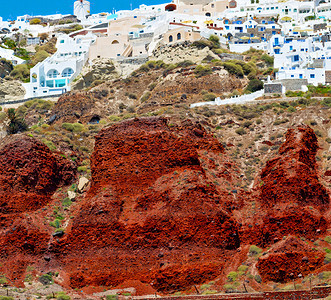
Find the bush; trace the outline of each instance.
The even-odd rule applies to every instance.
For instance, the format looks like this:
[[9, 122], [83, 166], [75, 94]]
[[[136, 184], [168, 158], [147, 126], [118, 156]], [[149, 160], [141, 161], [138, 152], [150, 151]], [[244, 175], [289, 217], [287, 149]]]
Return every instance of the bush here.
[[227, 275], [227, 277], [228, 281], [233, 282], [235, 282], [238, 276], [238, 273], [233, 271], [231, 272]]
[[261, 283], [262, 281], [262, 277], [261, 279], [260, 275], [255, 275], [254, 278], [256, 282]]
[[243, 70], [241, 66], [231, 62], [224, 62], [223, 65], [224, 67], [229, 73], [243, 78], [244, 74]]
[[200, 77], [211, 74], [212, 72], [212, 70], [210, 66], [208, 66], [198, 65], [195, 70], [196, 77]]
[[44, 61], [48, 56], [49, 58], [49, 54], [44, 50], [41, 50], [37, 51], [37, 52], [32, 59], [32, 64], [33, 66], [39, 63], [40, 62]]
[[85, 129], [84, 125], [79, 123], [63, 123], [62, 126], [62, 128], [68, 131], [75, 132], [75, 133], [84, 131]]
[[52, 275], [48, 273], [46, 274], [44, 274], [39, 277], [39, 281], [44, 285], [48, 285], [54, 283], [53, 278], [52, 280]]
[[178, 67], [187, 67], [195, 64], [191, 61], [189, 60], [185, 60], [183, 61], [182, 61], [178, 63], [177, 64]]
[[33, 18], [35, 19], [31, 19], [29, 23], [32, 25], [40, 24], [41, 23], [41, 19], [37, 18]]
[[253, 256], [260, 254], [262, 251], [262, 249], [254, 245], [251, 245], [249, 250], [249, 254]]
[[203, 95], [203, 100], [208, 102], [209, 101], [214, 101], [217, 96], [216, 94], [212, 93], [208, 93]]
[[7, 115], [10, 122], [7, 129], [8, 134], [14, 134], [26, 131], [28, 130], [28, 127], [24, 120], [16, 116], [16, 112], [14, 108], [9, 108], [7, 111]]
[[27, 65], [25, 64], [19, 64], [21, 65], [16, 65], [12, 71], [11, 70], [10, 76], [15, 79], [20, 80], [24, 82], [29, 82], [30, 72], [30, 71]]
[[151, 94], [150, 92], [146, 92], [141, 98], [140, 100], [141, 102], [142, 103], [146, 101], [150, 98]]
[[250, 127], [250, 124], [251, 126], [253, 122], [251, 121], [246, 121], [242, 123], [242, 126], [246, 128]]
[[137, 98], [136, 94], [130, 93], [128, 95], [129, 99], [137, 99]]
[[263, 89], [264, 85], [264, 83], [260, 80], [256, 79], [252, 79], [251, 81], [250, 79], [248, 86], [246, 87], [246, 91], [253, 92], [259, 91], [259, 90]]
[[220, 45], [219, 38], [217, 35], [210, 35], [209, 38], [209, 42], [210, 40], [213, 44], [214, 49], [215, 48], [219, 48]]
[[106, 300], [117, 300], [118, 299], [118, 295], [107, 295], [106, 298]]
[[193, 46], [199, 49], [204, 49], [205, 47], [209, 47], [207, 48], [212, 49], [214, 46], [213, 42], [212, 42], [208, 40], [203, 39], [193, 42], [192, 46]]
[[274, 63], [274, 59], [273, 57], [266, 54], [264, 54], [261, 56], [261, 60], [265, 61], [268, 66], [272, 67]]
[[67, 295], [63, 292], [59, 292], [57, 293], [56, 294], [56, 299], [59, 300], [69, 300], [71, 299], [70, 296]]
[[244, 129], [244, 128], [241, 127], [235, 130], [235, 132], [239, 135], [245, 135], [247, 133]]

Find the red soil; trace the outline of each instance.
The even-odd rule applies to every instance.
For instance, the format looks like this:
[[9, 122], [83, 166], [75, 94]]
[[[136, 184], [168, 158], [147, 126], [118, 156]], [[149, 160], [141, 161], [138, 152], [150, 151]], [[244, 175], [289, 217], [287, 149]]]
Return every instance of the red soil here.
[[302, 277], [313, 272], [318, 268], [322, 266], [325, 255], [326, 254], [319, 251], [314, 250], [302, 241], [295, 237], [291, 236], [286, 239], [276, 244], [269, 250], [267, 255], [260, 257], [257, 266], [260, 274], [263, 280], [281, 282], [285, 282], [293, 279], [297, 279], [300, 273]]

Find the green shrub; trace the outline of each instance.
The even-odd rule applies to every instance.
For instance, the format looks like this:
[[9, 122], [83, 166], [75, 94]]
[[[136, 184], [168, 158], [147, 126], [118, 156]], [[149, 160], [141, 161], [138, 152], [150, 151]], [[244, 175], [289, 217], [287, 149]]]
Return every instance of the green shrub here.
[[106, 298], [106, 300], [117, 300], [118, 299], [118, 295], [107, 295]]
[[184, 67], [184, 68], [195, 64], [191, 61], [189, 60], [185, 60], [183, 61], [182, 61], [178, 63], [177, 64], [178, 67]]
[[203, 95], [203, 100], [208, 102], [209, 101], [214, 101], [217, 96], [216, 94], [212, 93], [208, 93]]
[[210, 66], [208, 66], [198, 65], [195, 69], [195, 71], [194, 71], [196, 75], [196, 77], [200, 77], [211, 74], [212, 72], [212, 70]]
[[239, 276], [243, 275], [248, 269], [248, 266], [246, 265], [242, 265], [238, 267]]
[[244, 128], [241, 127], [235, 130], [235, 132], [239, 135], [245, 135], [247, 133], [244, 129]]
[[208, 40], [212, 42], [213, 46], [213, 48], [219, 48], [220, 46], [219, 37], [216, 35], [210, 35], [208, 39]]
[[331, 244], [331, 237], [330, 236], [326, 236], [324, 239], [324, 241], [325, 241], [330, 244]]
[[264, 54], [261, 56], [261, 60], [265, 61], [268, 66], [273, 66], [274, 64], [274, 59], [273, 57], [266, 54]]
[[255, 275], [254, 278], [256, 282], [261, 283], [262, 281], [262, 277], [261, 279], [260, 275]]
[[72, 202], [68, 197], [67, 197], [63, 199], [62, 202], [63, 207], [65, 207], [66, 208], [71, 206]]
[[227, 280], [231, 282], [235, 282], [238, 276], [238, 273], [233, 271], [231, 272], [227, 275]]
[[141, 98], [140, 100], [141, 102], [142, 103], [146, 101], [150, 98], [151, 94], [150, 92], [148, 92], [144, 93], [144, 94]]
[[57, 293], [56, 294], [56, 299], [59, 300], [69, 300], [71, 299], [70, 296], [67, 295], [63, 292], [59, 292]]
[[4, 284], [8, 283], [8, 282], [5, 276], [4, 275], [0, 275], [0, 284]]
[[25, 64], [22, 64], [14, 66], [13, 70], [11, 71], [10, 76], [15, 79], [25, 82], [29, 82], [30, 76], [30, 71], [27, 65]]
[[248, 86], [246, 87], [246, 91], [253, 92], [259, 91], [259, 90], [263, 89], [264, 85], [264, 83], [260, 80], [256, 79], [252, 79], [251, 81], [250, 79]]
[[226, 70], [231, 74], [235, 75], [239, 77], [243, 77], [244, 75], [244, 73], [242, 67], [240, 65], [230, 62], [224, 62], [223, 65]]
[[52, 275], [48, 273], [46, 274], [44, 274], [39, 277], [39, 281], [44, 285], [46, 285], [53, 284], [54, 282], [52, 278]]
[[192, 46], [193, 46], [199, 49], [205, 49], [203, 48], [208, 47], [210, 49], [214, 48], [214, 43], [208, 40], [203, 39], [193, 42]]
[[0, 296], [0, 300], [14, 300], [14, 298], [10, 296]]
[[56, 149], [56, 148], [55, 144], [51, 141], [43, 139], [42, 141], [51, 151], [55, 151]]
[[9, 108], [7, 111], [7, 116], [10, 121], [9, 126], [8, 124], [7, 132], [10, 134], [14, 134], [26, 131], [28, 130], [28, 127], [24, 119], [18, 117], [14, 108]]
[[39, 52], [38, 50], [32, 59], [31, 62], [33, 66], [39, 63], [40, 62], [44, 61], [48, 56], [49, 58], [49, 53], [48, 53], [44, 50], [39, 50]]
[[62, 128], [68, 131], [75, 132], [75, 133], [84, 131], [85, 128], [83, 124], [77, 123], [63, 123], [62, 126]]
[[61, 224], [61, 220], [59, 220], [58, 218], [53, 221], [49, 223], [49, 225], [55, 228], [60, 228]]
[[251, 127], [249, 126], [252, 125], [253, 122], [251, 121], [246, 121], [241, 124], [241, 125], [246, 128], [247, 128]]
[[254, 245], [251, 245], [249, 250], [249, 254], [253, 256], [260, 254], [262, 251], [262, 249]]
[[156, 86], [158, 84], [156, 82], [154, 82], [152, 83], [148, 86], [148, 88], [151, 92]]

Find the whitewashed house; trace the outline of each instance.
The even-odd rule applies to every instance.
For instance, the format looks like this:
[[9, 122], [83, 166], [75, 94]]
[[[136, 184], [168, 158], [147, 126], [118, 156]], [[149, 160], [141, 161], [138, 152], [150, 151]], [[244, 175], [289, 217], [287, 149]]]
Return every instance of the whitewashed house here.
[[72, 38], [66, 35], [62, 35], [58, 37], [56, 48], [57, 46], [57, 52], [43, 61], [39, 63], [30, 70], [30, 83], [23, 84], [26, 91], [25, 98], [58, 95], [62, 94], [70, 90], [70, 84], [73, 80], [81, 71], [88, 58], [89, 48], [93, 39], [92, 35], [89, 40], [86, 36], [83, 38], [79, 36]]

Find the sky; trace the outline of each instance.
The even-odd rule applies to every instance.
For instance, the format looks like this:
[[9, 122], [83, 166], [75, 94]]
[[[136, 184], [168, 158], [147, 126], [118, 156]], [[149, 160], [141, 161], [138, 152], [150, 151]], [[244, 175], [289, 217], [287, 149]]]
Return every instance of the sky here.
[[[15, 20], [17, 16], [21, 16], [26, 14], [31, 15], [47, 15], [59, 13], [64, 14], [73, 14], [73, 8], [74, 0], [1, 0], [0, 12], [0, 16], [5, 20], [10, 19]], [[91, 13], [108, 12], [112, 12], [113, 9], [119, 10], [123, 10], [130, 9], [132, 3], [132, 8], [137, 8], [141, 4], [151, 5], [154, 4], [160, 4], [164, 3], [171, 2], [170, 0], [110, 0], [90, 0], [91, 6]]]

